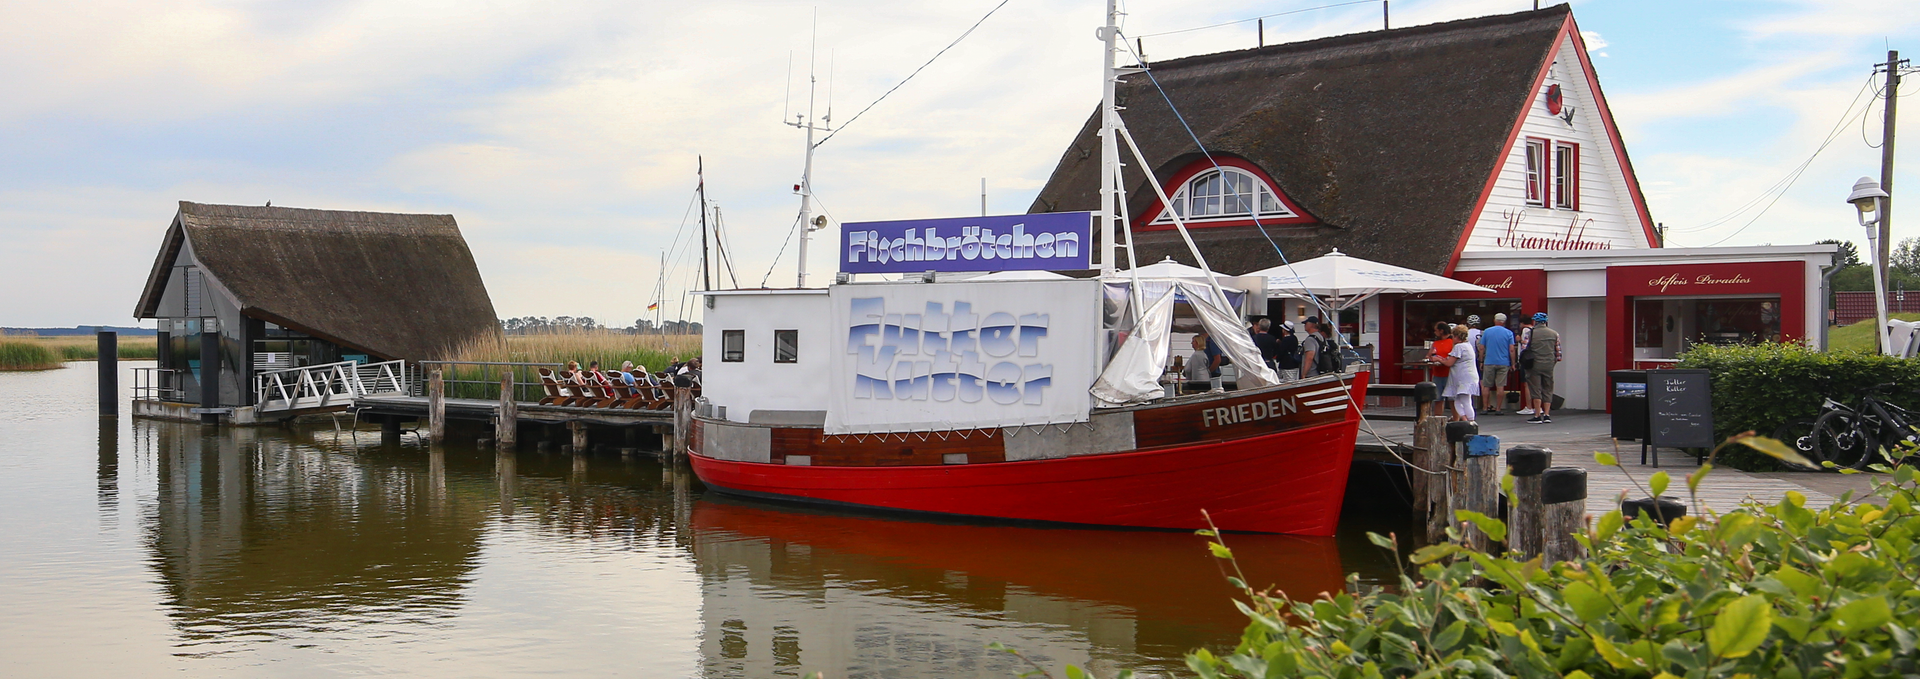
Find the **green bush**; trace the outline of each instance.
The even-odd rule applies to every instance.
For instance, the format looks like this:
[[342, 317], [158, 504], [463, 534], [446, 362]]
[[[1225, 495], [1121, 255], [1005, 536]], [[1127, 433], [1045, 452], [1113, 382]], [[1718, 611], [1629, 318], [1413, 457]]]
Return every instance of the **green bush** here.
[[0, 370], [40, 370], [60, 367], [60, 362], [53, 351], [33, 340], [0, 341]]
[[[1885, 507], [1846, 500], [1815, 512], [1797, 492], [1771, 507], [1752, 502], [1726, 514], [1685, 517], [1666, 529], [1641, 517], [1628, 524], [1618, 511], [1606, 512], [1580, 540], [1590, 554], [1585, 560], [1551, 565], [1468, 551], [1453, 543], [1424, 547], [1411, 555], [1419, 576], [1403, 575], [1397, 589], [1299, 602], [1247, 591], [1249, 601], [1237, 602], [1251, 620], [1237, 648], [1221, 656], [1200, 649], [1187, 656], [1188, 665], [1202, 677], [1564, 677], [1569, 678], [1668, 677], [1910, 677], [1920, 673], [1920, 580], [1911, 565], [1920, 561], [1920, 502], [1913, 468], [1902, 466], [1875, 490]], [[1504, 523], [1468, 512], [1460, 513], [1497, 539], [1505, 535]], [[1215, 542], [1214, 554], [1231, 558], [1225, 546]], [[1371, 534], [1377, 544], [1392, 548], [1391, 539]], [[1663, 491], [1664, 474], [1654, 481], [1654, 495]], [[1690, 488], [1711, 466], [1689, 477]]]
[[[1894, 383], [1897, 389], [1879, 395], [1903, 407], [1920, 407], [1920, 362], [1873, 354], [1817, 351], [1795, 342], [1732, 346], [1696, 345], [1680, 356], [1679, 368], [1705, 369], [1711, 373], [1713, 413], [1717, 436], [1724, 438], [1747, 430], [1769, 435], [1786, 422], [1818, 416], [1824, 396], [1850, 404], [1877, 384]], [[1726, 455], [1721, 461], [1728, 466], [1749, 471], [1782, 469], [1773, 459], [1744, 448]]]

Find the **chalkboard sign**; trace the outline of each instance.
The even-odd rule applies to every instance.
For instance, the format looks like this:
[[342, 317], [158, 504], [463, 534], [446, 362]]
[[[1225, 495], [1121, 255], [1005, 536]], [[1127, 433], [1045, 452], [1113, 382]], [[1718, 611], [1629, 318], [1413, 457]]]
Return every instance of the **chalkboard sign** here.
[[1710, 383], [1708, 370], [1651, 370], [1647, 372], [1646, 395], [1648, 399], [1648, 444], [1657, 447], [1682, 448], [1711, 448], [1716, 444], [1711, 408]]

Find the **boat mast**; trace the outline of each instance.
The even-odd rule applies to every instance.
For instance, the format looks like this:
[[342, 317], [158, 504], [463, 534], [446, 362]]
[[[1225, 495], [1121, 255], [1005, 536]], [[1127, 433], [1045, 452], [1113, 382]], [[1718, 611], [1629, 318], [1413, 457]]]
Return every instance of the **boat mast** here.
[[1100, 233], [1100, 271], [1103, 278], [1114, 274], [1114, 256], [1116, 249], [1114, 221], [1118, 214], [1114, 204], [1125, 197], [1117, 190], [1120, 170], [1118, 145], [1115, 132], [1119, 124], [1118, 114], [1115, 104], [1119, 74], [1116, 70], [1119, 33], [1118, 20], [1120, 13], [1117, 0], [1107, 0], [1106, 24], [1099, 33], [1104, 45], [1103, 57], [1104, 63], [1102, 91], [1101, 164], [1100, 206], [1098, 213]]
[[811, 199], [811, 172], [816, 144], [814, 140], [816, 131], [831, 132], [831, 109], [821, 120], [821, 124], [816, 125], [813, 117], [817, 85], [817, 76], [813, 69], [814, 57], [810, 54], [808, 107], [805, 114], [795, 114], [796, 121], [784, 123], [806, 131], [806, 149], [802, 181], [796, 188], [801, 197], [801, 204], [798, 228], [800, 229], [798, 251], [797, 287], [807, 288], [807, 256], [810, 233], [816, 226], [812, 224]]
[[704, 178], [703, 157], [697, 156], [697, 167], [699, 203], [702, 213], [701, 226], [702, 232], [701, 236], [702, 248], [701, 270], [703, 283], [703, 290], [712, 290], [712, 282], [710, 274], [707, 211], [708, 209], [704, 189]]

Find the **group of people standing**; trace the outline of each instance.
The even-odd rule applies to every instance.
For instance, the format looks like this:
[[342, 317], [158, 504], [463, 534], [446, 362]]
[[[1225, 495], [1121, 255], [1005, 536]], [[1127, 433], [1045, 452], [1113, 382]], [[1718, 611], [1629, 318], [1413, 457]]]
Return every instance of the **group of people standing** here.
[[[1506, 314], [1494, 314], [1494, 324], [1483, 330], [1479, 315], [1470, 315], [1462, 325], [1441, 321], [1435, 323], [1432, 347], [1428, 356], [1434, 381], [1440, 388], [1440, 397], [1452, 400], [1455, 420], [1475, 421], [1477, 414], [1504, 415], [1508, 377], [1516, 369], [1521, 375], [1522, 393], [1519, 414], [1532, 416], [1527, 421], [1531, 423], [1550, 423], [1554, 383], [1554, 370], [1563, 357], [1560, 335], [1548, 325], [1548, 314], [1539, 312], [1519, 319], [1518, 333], [1508, 327]], [[1474, 397], [1481, 398], [1484, 409], [1475, 408]]]
[[[1259, 318], [1249, 322], [1248, 332], [1264, 363], [1276, 372], [1282, 381], [1300, 379], [1342, 370], [1338, 347], [1332, 335], [1332, 327], [1316, 317], [1309, 317], [1303, 321], [1304, 337], [1297, 335], [1296, 325], [1289, 321], [1280, 321], [1277, 331], [1271, 318]], [[1194, 352], [1188, 357], [1174, 357], [1174, 368], [1185, 377], [1186, 392], [1221, 391], [1221, 367], [1231, 363], [1213, 338], [1204, 330], [1194, 336], [1191, 345]]]

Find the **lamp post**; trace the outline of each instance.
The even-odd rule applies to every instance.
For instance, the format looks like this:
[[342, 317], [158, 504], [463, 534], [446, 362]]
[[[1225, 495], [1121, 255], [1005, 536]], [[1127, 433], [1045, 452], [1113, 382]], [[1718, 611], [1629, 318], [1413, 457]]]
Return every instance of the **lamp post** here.
[[1862, 177], [1855, 184], [1847, 201], [1857, 208], [1859, 222], [1867, 231], [1870, 246], [1868, 250], [1872, 265], [1877, 316], [1876, 321], [1876, 333], [1882, 353], [1891, 352], [1888, 324], [1885, 284], [1882, 274], [1885, 264], [1880, 256], [1878, 225], [1883, 214], [1882, 203], [1888, 196], [1878, 182], [1868, 177]]

